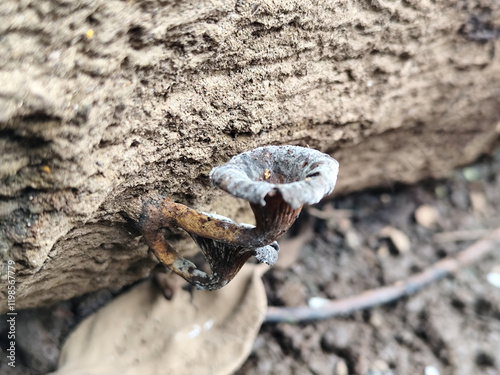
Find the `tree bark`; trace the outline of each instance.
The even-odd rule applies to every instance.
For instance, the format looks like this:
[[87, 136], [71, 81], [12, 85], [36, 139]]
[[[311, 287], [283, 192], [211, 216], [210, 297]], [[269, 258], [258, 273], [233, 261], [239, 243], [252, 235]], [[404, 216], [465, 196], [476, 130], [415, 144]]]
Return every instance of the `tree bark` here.
[[[272, 0], [268, 1], [62, 0], [3, 0], [0, 11], [0, 253], [4, 266], [9, 259], [16, 262], [17, 308], [33, 307], [103, 288], [117, 288], [147, 276], [156, 263], [141, 237], [126, 226], [120, 212], [129, 211], [131, 198], [156, 193], [203, 210], [213, 210], [237, 220], [246, 220], [249, 208], [210, 187], [208, 172], [237, 153], [268, 144], [303, 144], [333, 155], [341, 164], [337, 193], [371, 187], [414, 182], [424, 177], [444, 177], [455, 166], [467, 163], [494, 146], [500, 131], [500, 4], [496, 1], [344, 1]], [[172, 242], [182, 254], [194, 251], [187, 239]], [[6, 310], [6, 287], [1, 289], [0, 310]], [[2, 285], [6, 285], [7, 267], [2, 270]]]

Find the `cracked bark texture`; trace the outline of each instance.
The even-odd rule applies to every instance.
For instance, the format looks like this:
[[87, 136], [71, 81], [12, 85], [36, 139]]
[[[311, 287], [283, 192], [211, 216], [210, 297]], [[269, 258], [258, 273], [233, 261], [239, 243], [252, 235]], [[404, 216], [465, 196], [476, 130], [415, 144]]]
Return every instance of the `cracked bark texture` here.
[[[246, 221], [250, 208], [209, 187], [208, 172], [237, 153], [268, 144], [308, 145], [334, 156], [341, 164], [337, 193], [446, 175], [453, 167], [468, 162], [492, 148], [498, 138], [500, 115], [500, 4], [496, 1], [340, 1], [272, 0], [268, 1], [64, 0], [3, 0], [0, 5], [0, 252], [2, 263], [2, 285], [6, 285], [6, 259], [16, 260], [17, 308], [37, 306], [107, 287], [116, 288], [147, 276], [156, 263], [141, 237], [126, 226], [119, 212], [130, 211], [131, 197], [158, 192], [192, 206]], [[174, 246], [183, 254], [193, 253], [192, 243], [175, 233], [170, 233]], [[6, 288], [1, 289], [0, 311], [6, 310]]]

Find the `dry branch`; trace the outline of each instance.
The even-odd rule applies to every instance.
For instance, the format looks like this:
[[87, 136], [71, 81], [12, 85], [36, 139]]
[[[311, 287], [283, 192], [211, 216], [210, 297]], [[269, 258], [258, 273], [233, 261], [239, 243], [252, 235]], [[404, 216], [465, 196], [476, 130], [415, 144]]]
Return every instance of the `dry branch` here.
[[365, 291], [358, 295], [338, 300], [331, 300], [320, 308], [316, 309], [308, 307], [287, 308], [283, 307], [269, 307], [265, 320], [268, 323], [285, 322], [294, 323], [325, 319], [348, 315], [356, 311], [370, 308], [394, 301], [404, 296], [412, 295], [424, 287], [445, 277], [481, 259], [489, 253], [500, 244], [500, 227], [453, 257], [447, 257], [437, 262], [422, 272], [410, 277], [406, 280], [401, 280], [391, 285], [371, 290]]

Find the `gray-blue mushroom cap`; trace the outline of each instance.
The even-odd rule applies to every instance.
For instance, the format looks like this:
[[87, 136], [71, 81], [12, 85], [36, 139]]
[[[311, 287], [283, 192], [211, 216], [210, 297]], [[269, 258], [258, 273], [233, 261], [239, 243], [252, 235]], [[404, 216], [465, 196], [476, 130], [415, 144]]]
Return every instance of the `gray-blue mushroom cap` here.
[[305, 204], [316, 204], [325, 196], [332, 192], [336, 184], [339, 167], [339, 163], [328, 155], [313, 149], [296, 146], [268, 146], [258, 148], [235, 156], [227, 163], [213, 169], [210, 174], [213, 185], [220, 188], [234, 196], [262, 206], [266, 205], [265, 197], [279, 192], [285, 201], [295, 210]]

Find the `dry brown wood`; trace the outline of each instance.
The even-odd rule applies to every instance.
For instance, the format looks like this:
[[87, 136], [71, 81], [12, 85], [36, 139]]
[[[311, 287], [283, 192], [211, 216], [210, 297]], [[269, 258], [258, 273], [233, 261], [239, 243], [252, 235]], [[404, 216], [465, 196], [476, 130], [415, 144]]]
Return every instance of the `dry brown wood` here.
[[[122, 215], [132, 198], [152, 194], [167, 196], [179, 202], [239, 220], [251, 214], [248, 207], [208, 189], [209, 170], [239, 153], [265, 145], [306, 145], [334, 156], [342, 166], [337, 194], [446, 176], [453, 167], [467, 164], [493, 147], [498, 136], [500, 60], [491, 53], [496, 33], [484, 33], [500, 9], [500, 3], [474, 0], [468, 7], [455, 7], [446, 2], [421, 2], [361, 1], [323, 2], [303, 0], [254, 2], [168, 1], [153, 0], [126, 2], [118, 0], [65, 1], [62, 7], [53, 2], [2, 0], [0, 58], [0, 255], [16, 262], [18, 290], [16, 308], [27, 308], [48, 304], [105, 288], [118, 288], [146, 277], [156, 265], [144, 241], [123, 227]], [[197, 251], [185, 237], [171, 243], [185, 257]], [[0, 311], [6, 308], [6, 291], [0, 291]]]

